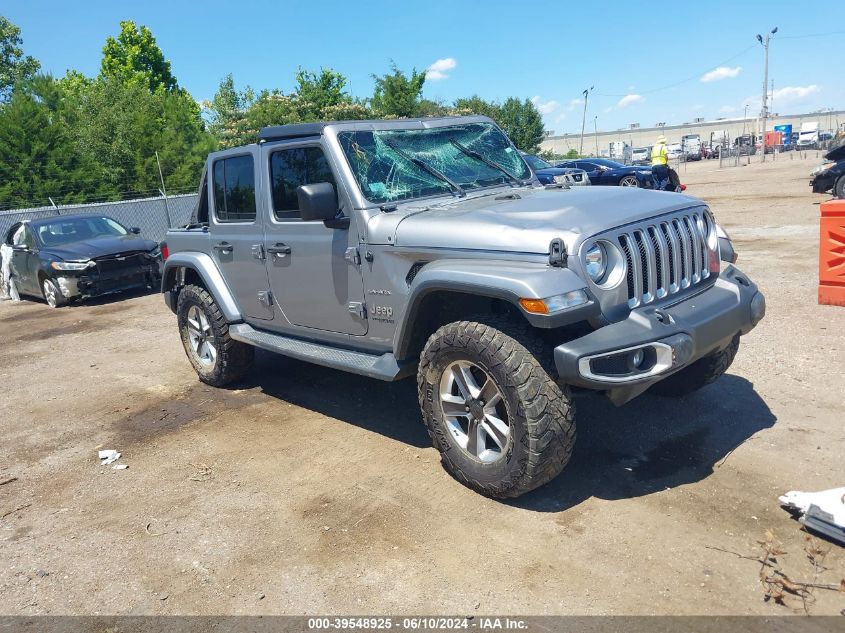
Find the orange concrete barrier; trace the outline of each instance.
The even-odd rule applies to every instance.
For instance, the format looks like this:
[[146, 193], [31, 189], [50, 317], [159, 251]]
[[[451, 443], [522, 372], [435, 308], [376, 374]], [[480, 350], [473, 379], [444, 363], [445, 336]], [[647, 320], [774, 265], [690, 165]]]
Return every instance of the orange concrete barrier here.
[[845, 199], [825, 201], [821, 205], [819, 259], [819, 278], [818, 303], [823, 304], [845, 306]]

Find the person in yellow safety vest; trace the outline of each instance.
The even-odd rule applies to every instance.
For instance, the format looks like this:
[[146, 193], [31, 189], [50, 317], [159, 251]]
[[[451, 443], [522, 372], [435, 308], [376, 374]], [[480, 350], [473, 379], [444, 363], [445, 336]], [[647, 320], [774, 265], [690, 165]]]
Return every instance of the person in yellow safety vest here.
[[667, 144], [665, 136], [660, 135], [652, 149], [651, 154], [652, 171], [653, 175], [655, 189], [660, 190], [664, 189], [669, 179], [668, 156]]

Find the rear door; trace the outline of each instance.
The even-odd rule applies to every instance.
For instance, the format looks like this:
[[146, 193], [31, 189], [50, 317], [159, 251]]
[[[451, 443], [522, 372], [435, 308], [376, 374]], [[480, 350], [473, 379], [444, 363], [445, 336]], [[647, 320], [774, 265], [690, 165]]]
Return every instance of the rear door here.
[[211, 239], [212, 256], [217, 263], [230, 290], [234, 295], [244, 316], [256, 319], [268, 320], [273, 318], [274, 312], [264, 260], [262, 218], [267, 214], [256, 212], [261, 203], [255, 193], [260, 179], [258, 169], [258, 147], [248, 147], [213, 157], [209, 171], [208, 191], [211, 209], [209, 226]]
[[299, 327], [355, 335], [367, 334], [368, 326], [364, 303], [363, 280], [357, 247], [358, 235], [353, 217], [349, 228], [329, 228], [321, 221], [303, 221], [300, 216], [296, 188], [302, 185], [328, 182], [335, 186], [340, 209], [351, 215], [351, 205], [344, 201], [343, 191], [338, 188], [329, 156], [317, 141], [299, 142], [264, 146], [262, 159], [270, 179], [267, 198], [270, 211], [265, 229], [265, 247], [270, 284], [274, 299], [289, 323]]

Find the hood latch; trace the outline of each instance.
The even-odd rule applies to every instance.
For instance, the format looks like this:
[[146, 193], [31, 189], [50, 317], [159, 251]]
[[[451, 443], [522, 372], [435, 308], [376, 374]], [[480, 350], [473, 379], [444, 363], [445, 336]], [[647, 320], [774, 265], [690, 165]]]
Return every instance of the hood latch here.
[[549, 251], [549, 264], [553, 267], [566, 267], [568, 257], [565, 244], [561, 238], [555, 238], [550, 242]]

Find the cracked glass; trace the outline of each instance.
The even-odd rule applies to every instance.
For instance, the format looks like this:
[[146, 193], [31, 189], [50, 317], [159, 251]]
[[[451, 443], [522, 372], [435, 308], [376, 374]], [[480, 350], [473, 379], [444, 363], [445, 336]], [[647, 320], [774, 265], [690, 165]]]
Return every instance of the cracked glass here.
[[337, 137], [365, 198], [374, 203], [384, 203], [452, 193], [456, 195], [481, 188], [523, 181], [531, 177], [530, 169], [505, 135], [494, 125], [483, 123], [474, 123], [416, 130], [343, 131]]

